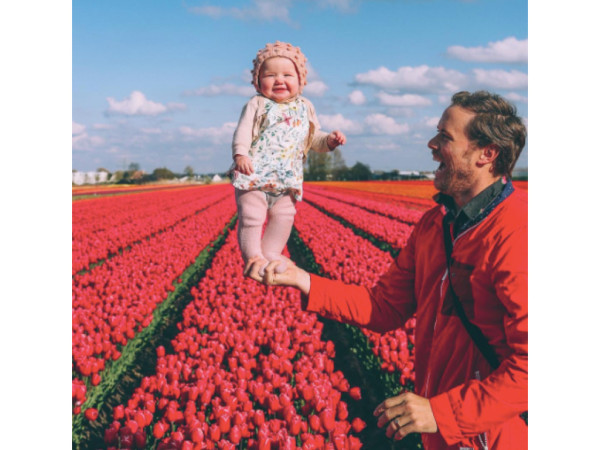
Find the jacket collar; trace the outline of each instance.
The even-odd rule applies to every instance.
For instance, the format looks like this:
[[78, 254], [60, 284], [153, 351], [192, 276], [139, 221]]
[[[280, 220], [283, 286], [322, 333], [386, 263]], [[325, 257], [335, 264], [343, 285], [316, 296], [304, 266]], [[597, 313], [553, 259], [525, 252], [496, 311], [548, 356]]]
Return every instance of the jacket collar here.
[[458, 209], [452, 197], [443, 193], [439, 193], [434, 196], [434, 200], [443, 206], [445, 213], [451, 215], [451, 220], [454, 224], [454, 235], [456, 236], [462, 232], [480, 222], [486, 217], [504, 200], [515, 190], [511, 180], [503, 176], [497, 181], [485, 189], [460, 209]]

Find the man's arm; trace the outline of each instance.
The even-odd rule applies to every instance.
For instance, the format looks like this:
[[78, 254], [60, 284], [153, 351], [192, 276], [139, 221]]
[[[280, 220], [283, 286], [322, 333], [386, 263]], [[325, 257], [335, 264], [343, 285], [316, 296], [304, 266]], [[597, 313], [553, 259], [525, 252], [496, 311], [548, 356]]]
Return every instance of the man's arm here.
[[414, 254], [415, 228], [407, 244], [387, 271], [372, 288], [362, 286], [350, 285], [311, 274], [291, 264], [284, 273], [275, 273], [274, 269], [277, 265], [277, 261], [273, 261], [266, 266], [263, 276], [258, 271], [264, 263], [254, 259], [249, 260], [245, 270], [245, 275], [268, 285], [281, 285], [297, 287], [303, 294], [303, 308], [334, 320], [367, 328], [380, 333], [401, 327], [414, 313], [416, 309], [414, 294]]

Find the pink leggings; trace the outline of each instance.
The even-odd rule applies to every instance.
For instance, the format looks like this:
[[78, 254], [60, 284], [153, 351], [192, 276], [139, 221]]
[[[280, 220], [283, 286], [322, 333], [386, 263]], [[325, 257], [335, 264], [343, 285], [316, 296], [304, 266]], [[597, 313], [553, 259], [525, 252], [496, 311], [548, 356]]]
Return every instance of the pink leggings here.
[[[262, 257], [268, 261], [277, 260], [283, 261], [276, 267], [275, 272], [285, 272], [287, 258], [281, 255], [291, 232], [296, 211], [295, 206], [295, 200], [290, 194], [283, 194], [277, 199], [261, 191], [246, 191], [235, 189], [235, 195], [238, 211], [238, 241], [244, 262], [255, 256]], [[268, 215], [268, 220], [261, 242], [261, 234], [263, 225]]]

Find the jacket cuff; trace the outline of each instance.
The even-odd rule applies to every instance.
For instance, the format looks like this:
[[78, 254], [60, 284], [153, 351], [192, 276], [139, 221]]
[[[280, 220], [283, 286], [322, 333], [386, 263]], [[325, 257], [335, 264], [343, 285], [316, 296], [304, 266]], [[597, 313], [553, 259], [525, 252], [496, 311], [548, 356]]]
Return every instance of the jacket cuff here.
[[310, 290], [308, 296], [303, 296], [302, 306], [308, 311], [313, 312], [318, 312], [322, 307], [325, 302], [325, 296], [328, 291], [327, 286], [333, 282], [332, 280], [313, 274], [310, 274], [311, 279]]
[[464, 437], [462, 434], [456, 419], [456, 416], [452, 407], [449, 397], [446, 392], [437, 396], [430, 398], [430, 404], [438, 429], [438, 431], [448, 445], [452, 445], [461, 441]]

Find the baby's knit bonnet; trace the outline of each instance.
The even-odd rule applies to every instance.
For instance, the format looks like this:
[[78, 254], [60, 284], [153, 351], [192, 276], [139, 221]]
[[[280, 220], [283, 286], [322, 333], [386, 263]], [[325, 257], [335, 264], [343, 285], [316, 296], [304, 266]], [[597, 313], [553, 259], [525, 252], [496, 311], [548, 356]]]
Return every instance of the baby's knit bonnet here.
[[288, 43], [277, 41], [274, 44], [268, 43], [265, 47], [257, 52], [257, 56], [253, 61], [253, 67], [252, 74], [253, 78], [252, 82], [256, 90], [260, 92], [259, 87], [259, 75], [262, 64], [268, 59], [274, 57], [285, 57], [289, 59], [295, 64], [299, 78], [299, 91], [302, 92], [302, 87], [307, 84], [307, 70], [306, 65], [307, 59], [301, 51], [299, 47], [295, 47]]

